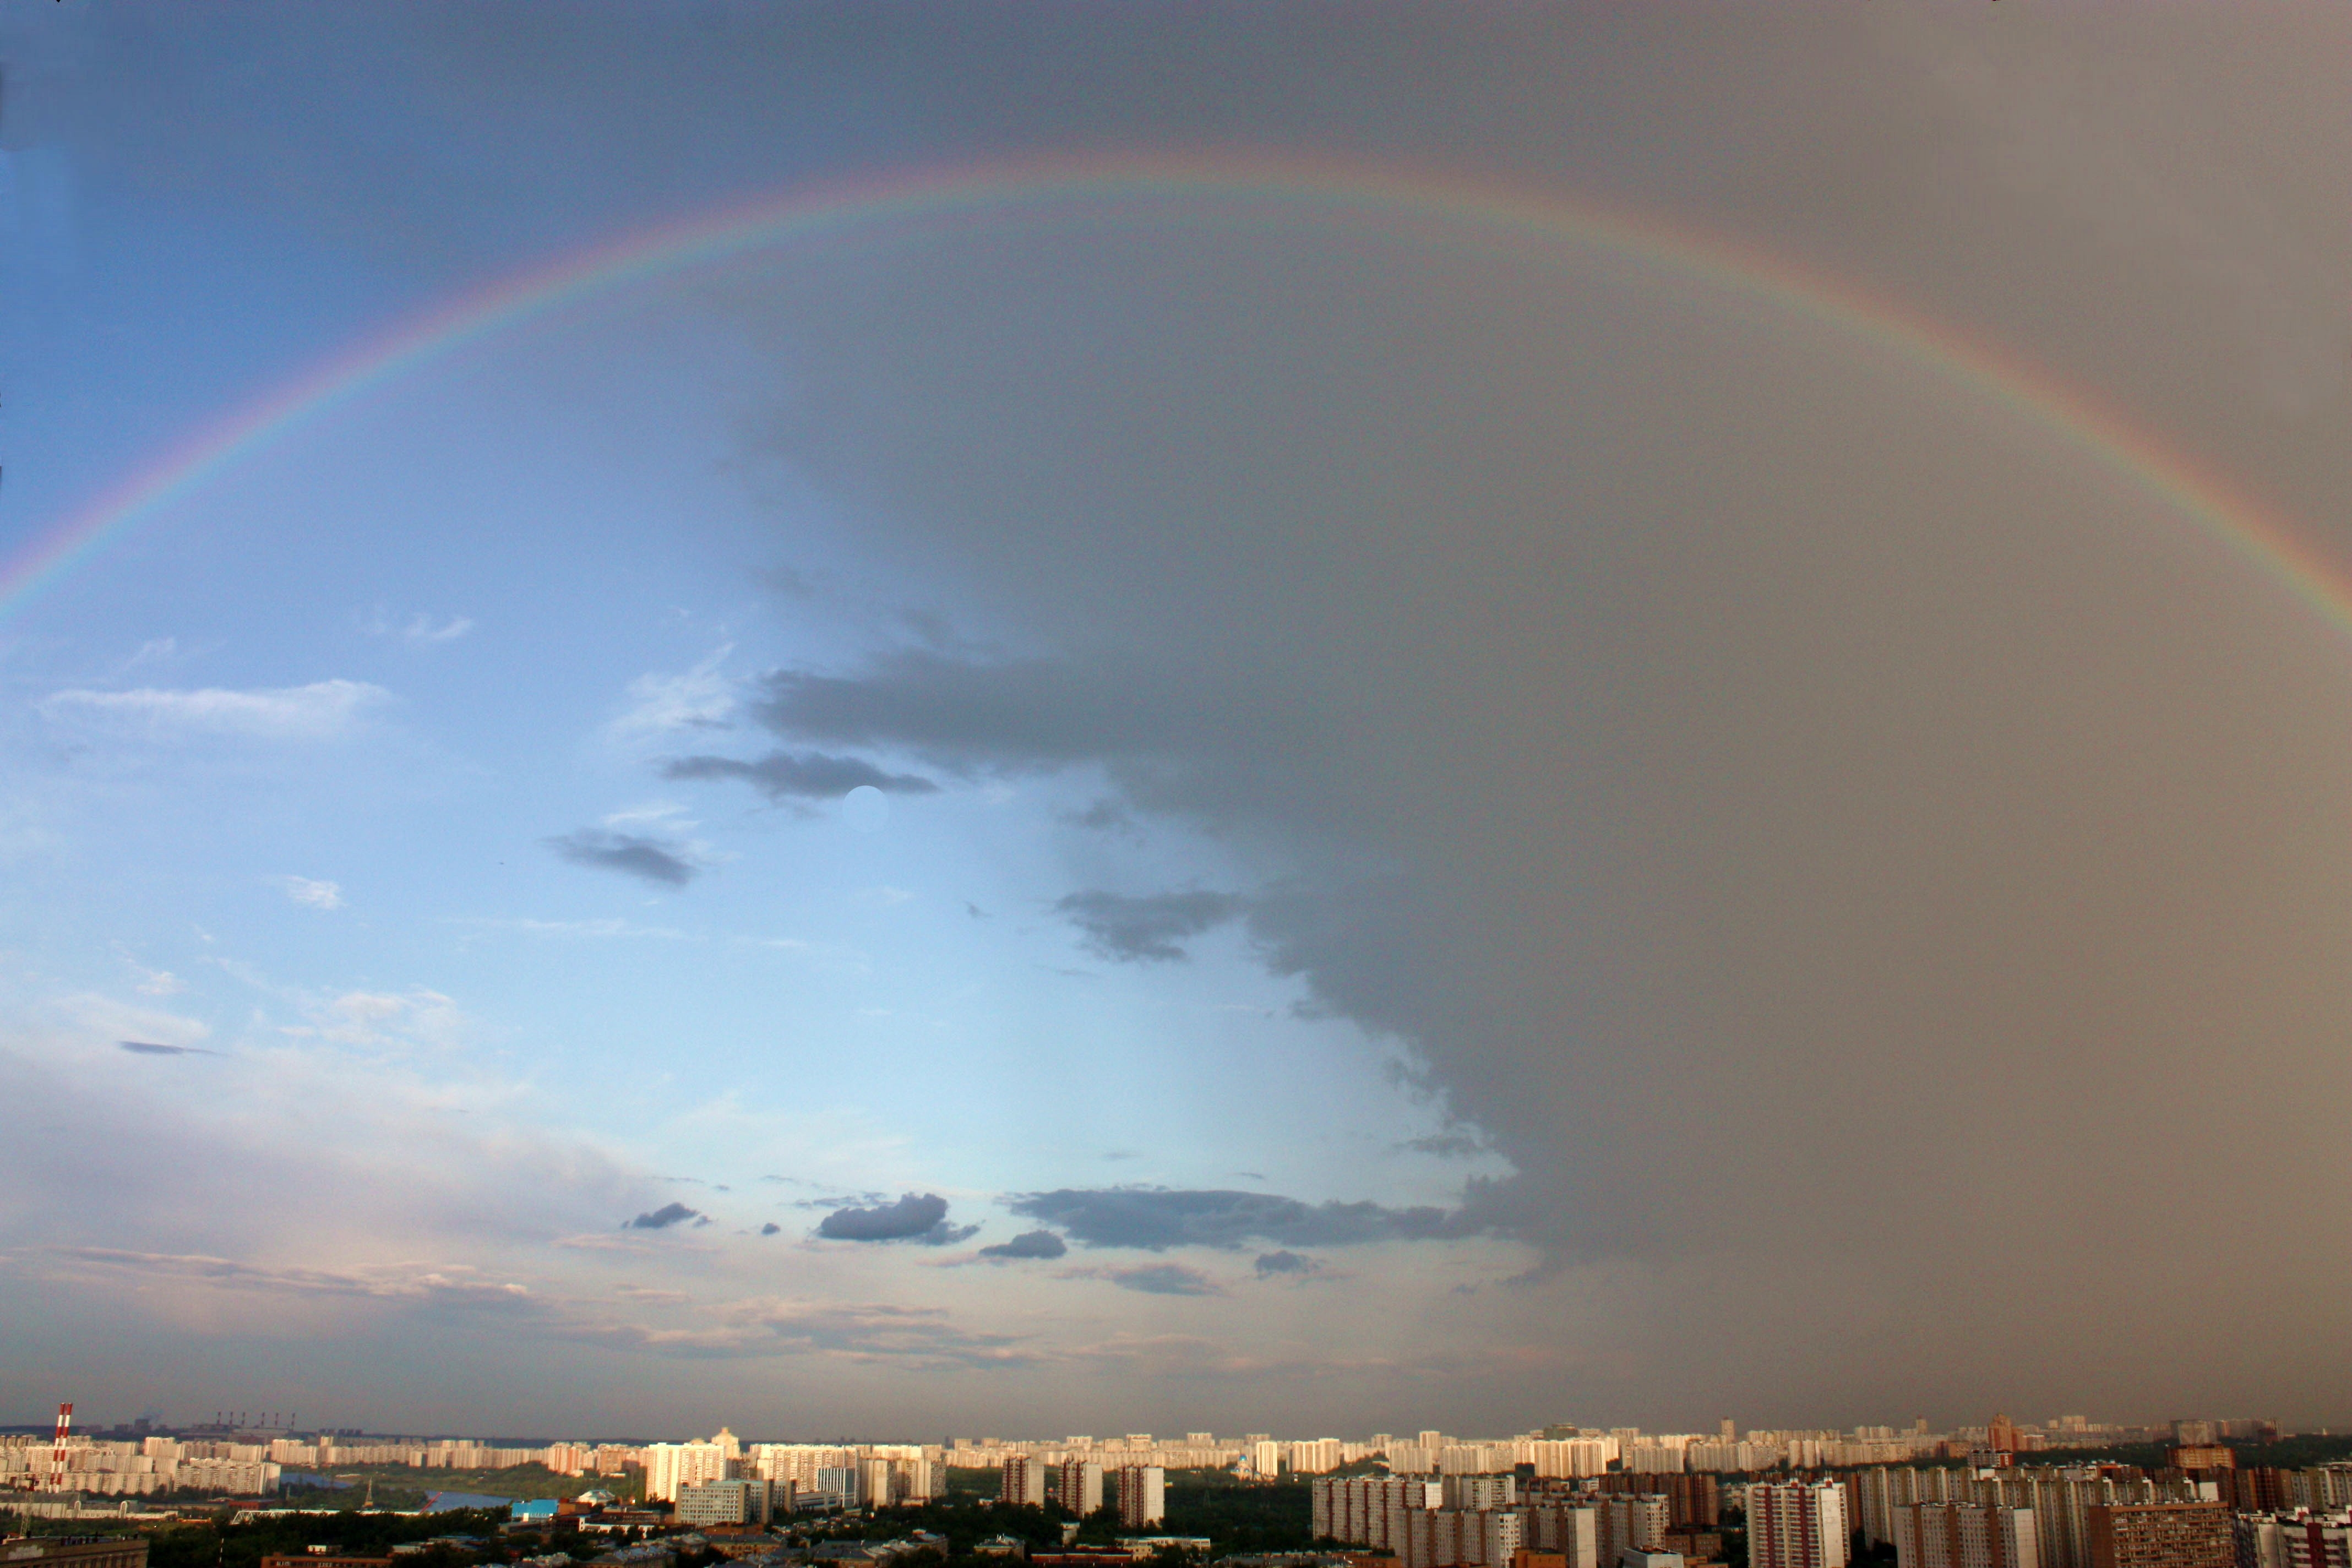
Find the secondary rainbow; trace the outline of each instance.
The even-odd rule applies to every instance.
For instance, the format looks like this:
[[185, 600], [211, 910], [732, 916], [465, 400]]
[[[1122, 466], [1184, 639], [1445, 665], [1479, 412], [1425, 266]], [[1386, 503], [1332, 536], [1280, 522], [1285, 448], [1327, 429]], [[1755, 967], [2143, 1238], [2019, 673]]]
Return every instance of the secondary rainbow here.
[[0, 566], [0, 620], [225, 469], [379, 386], [490, 336], [589, 299], [677, 271], [795, 245], [976, 223], [1013, 225], [1060, 210], [1110, 218], [1145, 209], [1162, 223], [1220, 211], [1286, 226], [1340, 225], [1449, 245], [1577, 246], [1610, 254], [1693, 286], [1759, 301], [1976, 392], [2193, 523], [2343, 632], [2352, 636], [2352, 582], [2279, 521], [2109, 410], [2024, 362], [1850, 285], [1828, 282], [1760, 249], [1646, 214], [1441, 173], [1323, 160], [1223, 153], [1186, 157], [1128, 154], [930, 169], [856, 184], [809, 186], [615, 239], [516, 274], [417, 315], [205, 426], [35, 536]]

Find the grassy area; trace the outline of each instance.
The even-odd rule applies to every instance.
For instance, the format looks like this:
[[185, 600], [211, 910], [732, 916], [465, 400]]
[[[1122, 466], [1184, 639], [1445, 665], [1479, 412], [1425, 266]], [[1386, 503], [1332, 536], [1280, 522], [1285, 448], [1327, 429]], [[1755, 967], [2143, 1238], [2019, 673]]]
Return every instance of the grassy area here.
[[950, 1499], [995, 1499], [1002, 1494], [1002, 1470], [994, 1468], [943, 1468], [945, 1492]]
[[[353, 1482], [349, 1489], [354, 1500], [365, 1494], [369, 1482], [373, 1481], [378, 1507], [417, 1506], [393, 1501], [399, 1495], [421, 1500], [428, 1492], [446, 1491], [521, 1499], [571, 1498], [589, 1489], [604, 1489], [624, 1501], [634, 1501], [642, 1495], [642, 1473], [633, 1471], [621, 1477], [562, 1476], [537, 1463], [514, 1467], [481, 1469], [415, 1468], [400, 1465], [335, 1466], [324, 1472], [336, 1479]], [[341, 1497], [341, 1489], [310, 1495]]]

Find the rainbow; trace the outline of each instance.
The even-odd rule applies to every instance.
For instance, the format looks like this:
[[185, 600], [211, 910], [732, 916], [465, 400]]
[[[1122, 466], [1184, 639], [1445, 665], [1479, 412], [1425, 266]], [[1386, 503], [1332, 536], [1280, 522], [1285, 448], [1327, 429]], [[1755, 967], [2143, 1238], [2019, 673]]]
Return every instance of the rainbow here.
[[1223, 153], [1188, 157], [1126, 154], [933, 169], [859, 183], [801, 188], [653, 230], [633, 233], [504, 279], [415, 316], [202, 428], [35, 536], [0, 565], [0, 621], [226, 469], [388, 383], [495, 334], [641, 281], [779, 247], [934, 226], [1033, 221], [1058, 213], [1113, 215], [1139, 206], [1240, 209], [1282, 225], [1343, 224], [1453, 244], [1571, 245], [1613, 256], [1708, 290], [1760, 303], [1962, 387], [2000, 407], [2198, 527], [2343, 632], [2352, 636], [2352, 589], [2337, 567], [2274, 518], [2108, 409], [2022, 361], [1850, 285], [1824, 281], [1767, 252], [1654, 216], [1436, 173], [1319, 160]]

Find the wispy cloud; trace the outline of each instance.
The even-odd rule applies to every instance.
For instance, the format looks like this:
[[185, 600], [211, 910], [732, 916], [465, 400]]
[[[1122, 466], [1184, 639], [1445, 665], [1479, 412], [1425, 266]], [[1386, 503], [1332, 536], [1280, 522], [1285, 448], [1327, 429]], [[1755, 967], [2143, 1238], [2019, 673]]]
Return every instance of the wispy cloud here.
[[626, 689], [627, 707], [606, 726], [607, 738], [621, 743], [689, 730], [730, 729], [737, 700], [734, 680], [720, 673], [720, 667], [732, 650], [732, 645], [724, 645], [686, 673], [670, 675], [648, 673], [634, 679]]
[[943, 1310], [870, 1302], [842, 1302], [764, 1296], [698, 1307], [689, 1324], [673, 1328], [617, 1321], [568, 1326], [559, 1332], [603, 1344], [686, 1356], [744, 1357], [817, 1354], [856, 1363], [900, 1363], [920, 1367], [1012, 1367], [1031, 1364], [1041, 1358], [1016, 1335], [963, 1330]]
[[529, 935], [589, 939], [616, 939], [630, 938], [671, 941], [687, 941], [688, 933], [677, 929], [645, 925], [617, 918], [585, 920], [549, 920], [528, 917], [452, 917], [450, 923], [469, 931], [508, 931]]
[[397, 637], [413, 645], [431, 645], [451, 642], [465, 637], [476, 624], [465, 616], [451, 616], [442, 620], [426, 612], [416, 612], [402, 622], [387, 610], [380, 606], [362, 626], [371, 637]]
[[345, 906], [339, 884], [329, 880], [319, 880], [288, 874], [275, 879], [290, 901], [321, 910], [334, 910]]
[[939, 784], [919, 775], [889, 773], [862, 758], [812, 752], [793, 752], [777, 751], [750, 762], [709, 754], [675, 758], [664, 765], [664, 776], [674, 779], [736, 778], [748, 782], [773, 799], [831, 799], [864, 785], [894, 794], [936, 794]]
[[392, 701], [391, 692], [373, 684], [337, 679], [299, 687], [247, 690], [221, 689], [170, 689], [145, 688], [117, 691], [68, 689], [41, 700], [37, 710], [47, 719], [154, 739], [195, 733], [282, 741], [315, 741], [337, 738], [353, 731], [367, 715]]
[[545, 841], [563, 859], [577, 865], [621, 872], [672, 887], [685, 887], [702, 868], [688, 857], [686, 847], [671, 840], [601, 829], [583, 828]]
[[185, 1255], [88, 1247], [54, 1248], [53, 1257], [129, 1274], [200, 1280], [225, 1287], [267, 1291], [365, 1297], [387, 1300], [491, 1302], [510, 1306], [527, 1301], [531, 1292], [521, 1283], [485, 1276], [471, 1266], [405, 1264], [355, 1269], [258, 1265], [199, 1253]]
[[1197, 1297], [1224, 1294], [1221, 1287], [1202, 1271], [1179, 1264], [1169, 1263], [1084, 1271], [1090, 1276], [1107, 1279], [1120, 1289], [1148, 1294]]

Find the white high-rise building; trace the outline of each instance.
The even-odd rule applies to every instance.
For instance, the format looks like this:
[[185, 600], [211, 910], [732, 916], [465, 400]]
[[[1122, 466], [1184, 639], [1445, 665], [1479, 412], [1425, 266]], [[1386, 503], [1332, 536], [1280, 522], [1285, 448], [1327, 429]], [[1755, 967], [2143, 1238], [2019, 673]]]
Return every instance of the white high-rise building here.
[[1062, 1507], [1084, 1519], [1100, 1510], [1104, 1502], [1104, 1471], [1100, 1463], [1090, 1459], [1068, 1458], [1059, 1468], [1057, 1500]]
[[1517, 1501], [1516, 1479], [1512, 1474], [1446, 1475], [1440, 1484], [1440, 1493], [1444, 1508], [1474, 1511], [1509, 1507]]
[[1125, 1466], [1118, 1470], [1117, 1497], [1119, 1522], [1133, 1530], [1160, 1524], [1165, 1520], [1165, 1469], [1159, 1466]]
[[1015, 1453], [1004, 1457], [1002, 1471], [1003, 1482], [1000, 1494], [1001, 1500], [1008, 1505], [1043, 1506], [1045, 1500], [1045, 1470], [1042, 1461], [1026, 1453]]
[[682, 1487], [727, 1479], [729, 1458], [733, 1458], [715, 1440], [675, 1444], [660, 1443], [649, 1445], [645, 1449], [646, 1499], [675, 1502]]
[[1758, 1483], [1748, 1488], [1747, 1516], [1750, 1568], [1847, 1568], [1850, 1541], [1842, 1488], [1832, 1482], [1815, 1483]]
[[1590, 1506], [1539, 1504], [1528, 1512], [1533, 1550], [1559, 1553], [1565, 1559], [1566, 1568], [1599, 1568], [1598, 1510]]
[[1273, 1440], [1260, 1439], [1250, 1444], [1252, 1470], [1261, 1479], [1272, 1479], [1279, 1473], [1282, 1445]]
[[1289, 1468], [1293, 1472], [1302, 1474], [1324, 1474], [1339, 1468], [1343, 1462], [1340, 1440], [1335, 1437], [1295, 1442], [1289, 1445]]

